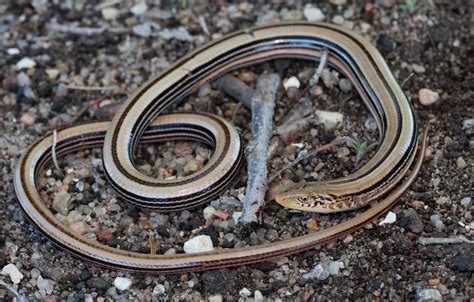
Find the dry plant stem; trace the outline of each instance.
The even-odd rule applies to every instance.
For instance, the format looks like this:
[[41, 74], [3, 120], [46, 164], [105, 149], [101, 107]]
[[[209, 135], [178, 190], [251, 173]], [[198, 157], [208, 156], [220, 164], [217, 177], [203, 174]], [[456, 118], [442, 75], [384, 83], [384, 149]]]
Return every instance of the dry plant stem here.
[[28, 301], [25, 296], [19, 294], [17, 290], [8, 284], [1, 280], [0, 281], [0, 286], [2, 286], [6, 288], [9, 291], [15, 295], [18, 302], [24, 302]]
[[59, 166], [59, 165], [56, 154], [57, 136], [57, 129], [53, 130], [53, 142], [51, 150], [52, 154], [52, 159], [55, 167], [58, 173], [61, 177], [63, 180], [65, 177], [65, 176], [61, 170]]
[[203, 31], [208, 37], [211, 36], [211, 35], [208, 28], [205, 20], [203, 16], [199, 16], [198, 20], [201, 27]]
[[267, 166], [267, 155], [269, 143], [272, 135], [273, 121], [276, 93], [280, 83], [280, 77], [276, 74], [265, 74], [260, 77], [257, 82], [256, 92], [252, 99], [252, 119], [251, 128], [252, 134], [250, 142], [251, 149], [248, 154], [247, 158], [248, 170], [248, 179], [242, 214], [238, 222], [242, 225], [258, 221], [257, 214], [264, 205], [267, 186], [267, 177], [268, 173]]
[[474, 244], [474, 241], [470, 240], [469, 240], [465, 237], [461, 235], [462, 236], [458, 236], [449, 238], [434, 238], [420, 237], [418, 240], [419, 243], [423, 245], [434, 245], [453, 244], [459, 244], [463, 243]]
[[403, 82], [402, 82], [400, 86], [403, 88], [411, 79], [414, 75], [414, 72], [411, 72]]
[[105, 27], [81, 27], [70, 25], [62, 25], [55, 22], [50, 22], [47, 27], [49, 31], [83, 36], [97, 36], [102, 34], [108, 29]]
[[329, 52], [325, 47], [322, 51], [318, 67], [316, 71], [313, 75], [311, 79], [310, 78], [310, 83], [308, 87], [311, 87], [317, 84], [318, 83], [324, 69], [326, 68], [327, 64], [328, 52]]
[[294, 160], [286, 165], [276, 172], [271, 176], [270, 177], [268, 181], [269, 184], [273, 182], [276, 178], [280, 176], [282, 172], [283, 172], [295, 165], [299, 162], [310, 157], [314, 156], [318, 153], [325, 150], [338, 145], [343, 144], [346, 142], [346, 138], [342, 137], [344, 138], [337, 138], [331, 142], [322, 146], [319, 147], [307, 153], [302, 156], [299, 156]]
[[241, 103], [248, 108], [252, 108], [252, 104], [251, 100], [254, 95], [255, 91], [242, 81], [234, 76], [230, 74], [226, 74], [212, 82], [212, 85], [214, 88], [222, 91]]
[[115, 86], [106, 87], [92, 86], [80, 86], [70, 85], [66, 85], [67, 90], [68, 89], [75, 90], [94, 91], [115, 91], [119, 90], [119, 87]]

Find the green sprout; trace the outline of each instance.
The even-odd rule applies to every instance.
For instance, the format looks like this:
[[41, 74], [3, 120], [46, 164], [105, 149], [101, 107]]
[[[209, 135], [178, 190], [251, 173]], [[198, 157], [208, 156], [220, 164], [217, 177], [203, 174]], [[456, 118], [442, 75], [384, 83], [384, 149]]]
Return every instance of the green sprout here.
[[409, 11], [412, 12], [414, 11], [417, 5], [417, 0], [405, 0], [404, 3], [400, 7]]
[[354, 150], [356, 154], [354, 166], [356, 171], [360, 166], [361, 162], [369, 151], [373, 149], [377, 144], [377, 143], [368, 144], [368, 142], [364, 141], [360, 142], [350, 137], [346, 137], [346, 143], [348, 147], [353, 149]]

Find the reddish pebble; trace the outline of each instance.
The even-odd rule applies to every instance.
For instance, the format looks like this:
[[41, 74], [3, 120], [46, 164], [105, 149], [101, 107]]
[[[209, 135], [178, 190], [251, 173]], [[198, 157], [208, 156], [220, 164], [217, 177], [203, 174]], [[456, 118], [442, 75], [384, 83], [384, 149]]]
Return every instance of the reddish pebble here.
[[21, 122], [25, 125], [33, 125], [35, 122], [35, 118], [32, 116], [28, 114], [23, 114], [20, 119]]
[[222, 220], [226, 220], [229, 216], [230, 215], [226, 212], [221, 210], [215, 210], [212, 215], [217, 218]]
[[380, 297], [381, 295], [381, 291], [379, 290], [375, 290], [373, 293], [374, 296], [376, 297]]
[[104, 229], [100, 229], [96, 234], [99, 240], [105, 242], [110, 240], [113, 239], [113, 232], [109, 230]]
[[417, 209], [423, 208], [424, 206], [424, 202], [419, 200], [414, 200], [412, 203], [413, 206]]
[[56, 302], [60, 301], [59, 297], [55, 295], [47, 295], [49, 296], [45, 296], [42, 300], [44, 302]]
[[441, 283], [440, 279], [436, 278], [434, 279], [430, 279], [428, 280], [428, 284], [431, 286], [436, 286], [440, 284]]
[[428, 106], [436, 102], [439, 98], [439, 94], [436, 92], [429, 89], [423, 88], [424, 89], [420, 89], [418, 94], [420, 103], [425, 106]]
[[176, 156], [181, 157], [187, 156], [193, 153], [193, 149], [191, 145], [191, 144], [185, 142], [181, 142], [176, 144], [175, 151]]
[[440, 139], [441, 138], [437, 135], [433, 136], [431, 138], [432, 143], [433, 142], [438, 142]]

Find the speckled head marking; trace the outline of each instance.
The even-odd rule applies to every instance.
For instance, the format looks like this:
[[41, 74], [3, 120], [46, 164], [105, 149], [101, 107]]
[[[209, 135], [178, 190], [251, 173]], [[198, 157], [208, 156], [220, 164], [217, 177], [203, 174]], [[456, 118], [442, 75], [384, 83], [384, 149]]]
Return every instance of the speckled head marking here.
[[335, 196], [322, 191], [318, 192], [312, 191], [304, 191], [297, 189], [291, 190], [276, 196], [276, 201], [280, 204], [285, 207], [294, 209], [307, 211], [318, 212], [322, 213], [334, 211], [334, 208], [337, 203]]

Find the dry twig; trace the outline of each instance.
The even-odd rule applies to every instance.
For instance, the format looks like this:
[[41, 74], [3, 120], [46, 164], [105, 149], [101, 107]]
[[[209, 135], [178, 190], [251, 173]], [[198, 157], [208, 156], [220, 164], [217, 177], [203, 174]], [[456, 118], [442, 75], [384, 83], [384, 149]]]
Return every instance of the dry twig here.
[[462, 236], [458, 236], [449, 238], [434, 238], [420, 237], [418, 240], [419, 243], [423, 245], [436, 245], [455, 244], [459, 244], [463, 243], [474, 244], [474, 241], [470, 240], [469, 240], [465, 237], [461, 235]]
[[257, 214], [265, 202], [265, 197], [267, 185], [267, 177], [268, 173], [267, 166], [267, 155], [269, 143], [272, 133], [276, 93], [280, 83], [280, 77], [276, 74], [265, 74], [260, 77], [257, 82], [256, 92], [252, 99], [252, 122], [251, 126], [252, 136], [249, 145], [253, 147], [249, 152], [247, 157], [248, 169], [248, 179], [242, 214], [239, 220], [240, 225], [258, 221]]
[[270, 177], [268, 181], [269, 185], [271, 183], [285, 171], [290, 168], [292, 167], [301, 161], [316, 155], [318, 153], [338, 145], [346, 143], [346, 139], [347, 138], [343, 137], [341, 138], [337, 138], [331, 142], [322, 146], [319, 147], [309, 152], [300, 152], [300, 153], [296, 159], [286, 165], [276, 172], [271, 176]]
[[222, 91], [241, 103], [248, 108], [252, 107], [251, 100], [254, 95], [255, 91], [242, 81], [234, 76], [230, 74], [226, 74], [212, 82], [212, 85], [214, 88]]

